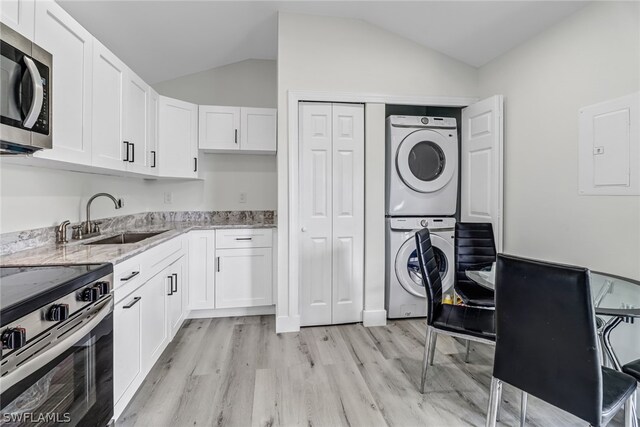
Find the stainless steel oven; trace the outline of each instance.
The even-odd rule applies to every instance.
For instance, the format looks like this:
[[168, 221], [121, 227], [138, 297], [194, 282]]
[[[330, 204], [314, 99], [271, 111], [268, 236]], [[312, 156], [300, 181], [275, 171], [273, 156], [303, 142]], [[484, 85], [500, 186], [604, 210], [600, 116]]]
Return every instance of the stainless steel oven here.
[[[14, 320], [17, 308], [14, 304], [14, 314], [3, 308], [7, 322], [3, 322], [1, 337], [2, 343], [2, 359], [0, 369], [0, 426], [40, 426], [57, 425], [105, 427], [113, 416], [113, 297], [111, 292], [112, 274], [95, 279], [99, 272], [93, 270], [80, 279], [74, 277], [75, 282], [58, 281], [68, 288], [72, 286], [73, 290], [46, 303]], [[26, 269], [19, 274], [37, 276], [40, 272]], [[32, 300], [27, 305], [40, 305], [44, 300]], [[56, 272], [48, 272], [50, 278]]]
[[5, 25], [0, 24], [0, 154], [28, 154], [43, 148], [52, 148], [52, 55]]

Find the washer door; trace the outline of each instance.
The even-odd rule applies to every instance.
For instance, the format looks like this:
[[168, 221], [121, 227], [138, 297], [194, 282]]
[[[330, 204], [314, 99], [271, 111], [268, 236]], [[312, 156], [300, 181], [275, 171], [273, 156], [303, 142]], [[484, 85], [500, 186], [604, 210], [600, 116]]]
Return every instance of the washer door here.
[[415, 191], [426, 193], [438, 191], [446, 185], [453, 177], [457, 161], [456, 156], [457, 147], [455, 141], [448, 141], [438, 132], [428, 129], [422, 129], [409, 134], [400, 144], [396, 154], [396, 165], [399, 176], [406, 185]]
[[[398, 251], [395, 262], [395, 270], [397, 279], [403, 288], [408, 292], [417, 297], [426, 298], [426, 292], [422, 280], [422, 276], [417, 255], [414, 236], [412, 233], [410, 237], [404, 242]], [[443, 290], [446, 290], [444, 285], [445, 279], [448, 274], [451, 267], [445, 254], [441, 248], [445, 248], [447, 243], [442, 237], [432, 234], [431, 237], [434, 253], [443, 284]]]

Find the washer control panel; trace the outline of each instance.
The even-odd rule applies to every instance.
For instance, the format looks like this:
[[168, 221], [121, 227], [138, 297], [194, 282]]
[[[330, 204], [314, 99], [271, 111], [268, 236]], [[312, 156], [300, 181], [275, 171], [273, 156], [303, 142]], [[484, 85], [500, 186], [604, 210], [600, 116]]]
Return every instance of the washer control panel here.
[[416, 230], [424, 228], [429, 228], [430, 230], [445, 229], [455, 229], [455, 218], [447, 217], [408, 217], [404, 218], [389, 218], [391, 229], [396, 230]]

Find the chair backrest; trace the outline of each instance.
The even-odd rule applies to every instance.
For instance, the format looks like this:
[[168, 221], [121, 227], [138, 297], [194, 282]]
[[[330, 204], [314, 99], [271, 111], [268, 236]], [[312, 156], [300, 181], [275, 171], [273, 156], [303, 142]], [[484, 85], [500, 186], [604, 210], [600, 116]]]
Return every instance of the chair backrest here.
[[470, 223], [458, 222], [455, 226], [455, 283], [474, 283], [466, 275], [466, 270], [471, 269], [478, 269], [490, 265], [496, 261], [496, 250], [493, 229], [491, 223]]
[[590, 290], [589, 271], [584, 268], [567, 266], [520, 258], [502, 254], [498, 256], [496, 278], [496, 346], [493, 376], [595, 425], [600, 425], [602, 413], [602, 376], [600, 355], [598, 351], [594, 309]]
[[442, 308], [442, 282], [430, 237], [429, 230], [425, 228], [419, 231], [415, 235], [417, 253], [423, 284], [425, 288], [427, 300], [427, 324], [431, 325], [435, 316], [439, 313]]

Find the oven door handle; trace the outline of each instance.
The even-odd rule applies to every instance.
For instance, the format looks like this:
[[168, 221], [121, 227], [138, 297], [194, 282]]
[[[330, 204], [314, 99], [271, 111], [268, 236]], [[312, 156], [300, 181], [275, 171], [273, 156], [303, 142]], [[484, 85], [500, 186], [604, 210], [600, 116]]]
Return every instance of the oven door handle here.
[[38, 70], [34, 62], [31, 58], [25, 56], [24, 60], [30, 75], [33, 88], [32, 102], [28, 113], [23, 123], [23, 127], [30, 129], [33, 127], [41, 112], [43, 104], [43, 95], [44, 93], [42, 79]]
[[58, 357], [74, 345], [100, 323], [106, 317], [113, 311], [112, 297], [111, 295], [107, 301], [91, 319], [82, 324], [82, 326], [56, 343], [52, 348], [48, 348], [38, 355], [8, 373], [4, 376], [0, 378], [0, 389], [6, 390], [35, 372]]

